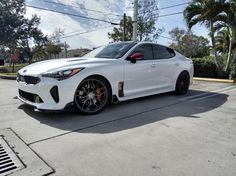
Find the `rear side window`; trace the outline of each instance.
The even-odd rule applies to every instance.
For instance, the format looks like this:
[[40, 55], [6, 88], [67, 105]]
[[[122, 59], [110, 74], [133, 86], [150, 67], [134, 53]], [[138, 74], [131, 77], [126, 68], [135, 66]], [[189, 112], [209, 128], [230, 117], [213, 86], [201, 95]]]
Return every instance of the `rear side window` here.
[[175, 56], [175, 54], [174, 50], [163, 46], [157, 45], [153, 45], [154, 59], [167, 59], [171, 58]]
[[136, 47], [132, 53], [132, 54], [136, 53], [140, 53], [144, 55], [144, 60], [153, 60], [153, 56], [152, 45], [150, 44], [142, 44], [144, 45], [140, 45]]

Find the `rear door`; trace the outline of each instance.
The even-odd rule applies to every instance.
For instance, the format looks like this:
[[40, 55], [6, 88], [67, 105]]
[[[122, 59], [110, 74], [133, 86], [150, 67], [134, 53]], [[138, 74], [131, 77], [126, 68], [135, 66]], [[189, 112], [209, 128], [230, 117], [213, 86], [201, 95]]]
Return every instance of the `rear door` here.
[[173, 88], [174, 87], [176, 75], [178, 72], [179, 63], [178, 62], [175, 58], [175, 51], [167, 47], [155, 44], [153, 44], [153, 49], [155, 64], [155, 75], [158, 75], [158, 82], [157, 89], [169, 91], [169, 89]]

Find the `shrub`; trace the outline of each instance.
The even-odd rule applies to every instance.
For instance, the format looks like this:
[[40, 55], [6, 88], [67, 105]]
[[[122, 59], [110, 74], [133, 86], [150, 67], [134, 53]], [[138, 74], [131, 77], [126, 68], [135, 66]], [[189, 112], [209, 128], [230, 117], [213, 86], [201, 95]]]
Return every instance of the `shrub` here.
[[230, 75], [230, 79], [232, 79], [236, 80], [236, 63], [234, 63], [233, 65], [232, 63]]
[[5, 67], [0, 67], [0, 73], [8, 73], [10, 71]]
[[194, 76], [196, 77], [200, 77], [217, 78], [218, 76], [218, 74], [216, 65], [214, 61], [214, 57], [210, 56], [206, 56], [208, 57], [200, 58], [196, 58], [192, 59], [194, 64]]

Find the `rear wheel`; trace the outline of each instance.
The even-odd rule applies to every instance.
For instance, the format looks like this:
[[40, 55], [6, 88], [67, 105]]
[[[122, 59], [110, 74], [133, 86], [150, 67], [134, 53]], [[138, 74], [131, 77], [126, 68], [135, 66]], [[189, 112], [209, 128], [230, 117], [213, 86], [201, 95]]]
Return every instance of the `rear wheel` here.
[[94, 114], [99, 112], [102, 110], [103, 110], [110, 100], [110, 91], [108, 83], [103, 79], [99, 77], [90, 77], [81, 82], [76, 91], [74, 101], [76, 106], [79, 111], [85, 114]]
[[189, 73], [185, 71], [186, 72], [182, 72], [179, 76], [177, 80], [175, 92], [177, 93], [175, 94], [182, 95], [186, 94], [189, 88], [190, 82], [190, 78]]

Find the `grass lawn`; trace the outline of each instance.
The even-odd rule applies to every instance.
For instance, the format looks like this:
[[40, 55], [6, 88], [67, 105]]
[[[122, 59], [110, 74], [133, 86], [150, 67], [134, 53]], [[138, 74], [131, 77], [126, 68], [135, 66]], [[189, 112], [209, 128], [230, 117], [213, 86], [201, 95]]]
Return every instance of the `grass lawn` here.
[[0, 67], [0, 74], [9, 75], [16, 75], [18, 71], [19, 70], [24, 67], [30, 64], [26, 63], [22, 63], [24, 64], [15, 64], [14, 67], [14, 73], [13, 70], [13, 66], [11, 65], [12, 66], [7, 65], [7, 66]]
[[18, 74], [15, 72], [13, 73], [0, 73], [0, 75], [15, 76]]
[[0, 73], [0, 76], [16, 76], [18, 74], [15, 72], [13, 73]]

